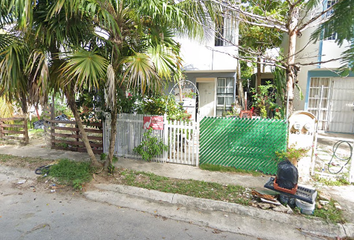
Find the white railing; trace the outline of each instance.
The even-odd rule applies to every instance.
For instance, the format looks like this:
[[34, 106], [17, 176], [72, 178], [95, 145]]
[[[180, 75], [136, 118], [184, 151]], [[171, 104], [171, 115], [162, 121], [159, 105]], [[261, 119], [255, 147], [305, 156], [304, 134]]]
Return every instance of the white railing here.
[[[165, 115], [164, 120], [164, 130], [154, 130], [153, 132], [154, 136], [158, 137], [162, 142], [168, 146], [168, 151], [163, 153], [162, 155], [155, 158], [152, 160], [181, 164], [199, 166], [199, 124], [193, 121], [191, 122], [168, 121]], [[118, 114], [117, 123], [117, 131], [114, 155], [124, 157], [139, 158], [140, 156], [133, 152], [133, 149], [138, 146], [141, 142], [143, 135], [146, 130], [143, 129], [143, 117], [147, 115], [137, 114]], [[104, 153], [108, 153], [111, 127], [111, 123], [108, 113], [103, 125], [103, 147]]]

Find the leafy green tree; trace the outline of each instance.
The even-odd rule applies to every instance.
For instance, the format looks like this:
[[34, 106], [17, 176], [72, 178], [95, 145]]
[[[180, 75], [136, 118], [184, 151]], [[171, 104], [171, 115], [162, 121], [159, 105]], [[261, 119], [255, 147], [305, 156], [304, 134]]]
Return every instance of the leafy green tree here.
[[[25, 62], [26, 56], [17, 57], [25, 68], [17, 67], [18, 73], [25, 75], [23, 69], [30, 69], [33, 74], [29, 74], [18, 80], [24, 85], [27, 80], [38, 83], [34, 89], [39, 89], [38, 85], [42, 83], [42, 96], [47, 96], [48, 90], [61, 91], [65, 94], [68, 104], [78, 124], [86, 148], [90, 156], [92, 165], [99, 166], [90, 146], [80, 118], [74, 97], [76, 93], [102, 87], [102, 82], [106, 82], [107, 96], [106, 102], [111, 114], [111, 138], [108, 157], [105, 166], [110, 167], [112, 163], [116, 131], [117, 109], [117, 89], [138, 89], [142, 95], [147, 91], [159, 91], [164, 79], [178, 79], [181, 75], [181, 60], [179, 56], [179, 46], [172, 38], [175, 32], [185, 33], [192, 37], [200, 36], [203, 32], [203, 26], [211, 22], [207, 19], [214, 18], [211, 11], [214, 5], [210, 2], [203, 3], [198, 1], [189, 0], [178, 3], [168, 0], [105, 0], [40, 0], [36, 1], [4, 0], [1, 4], [0, 12], [4, 14], [1, 20], [2, 27], [6, 24], [13, 24], [14, 36], [18, 35], [23, 42], [30, 55], [31, 62]], [[8, 78], [0, 84], [4, 86], [13, 81], [13, 78]], [[19, 93], [28, 94], [26, 87]], [[103, 32], [103, 37], [96, 33]], [[12, 87], [11, 92], [17, 91]]]
[[[94, 155], [79, 117], [74, 98], [77, 89], [65, 79], [60, 76], [60, 70], [68, 55], [76, 49], [97, 42], [94, 34], [94, 27], [91, 19], [81, 11], [81, 1], [66, 1], [60, 0], [48, 1], [40, 0], [36, 1], [4, 0], [1, 5], [1, 12], [5, 14], [1, 18], [1, 28], [6, 30], [1, 38], [9, 41], [1, 41], [1, 67], [4, 71], [0, 72], [0, 91], [7, 97], [8, 101], [16, 100], [21, 102], [24, 113], [28, 110], [26, 108], [27, 104], [37, 104], [41, 101], [45, 104], [48, 99], [48, 93], [52, 91], [57, 92], [60, 90], [65, 94], [68, 100], [68, 104], [72, 111], [81, 132], [83, 141], [90, 156], [92, 165], [100, 166]], [[103, 61], [102, 58], [94, 58], [93, 61]], [[106, 65], [102, 64], [99, 69], [101, 69]]]
[[[250, 24], [246, 21], [241, 21], [239, 27], [240, 25], [240, 43], [239, 41], [240, 49], [240, 57], [244, 59], [249, 59], [249, 61], [255, 61], [251, 59], [256, 59], [257, 69], [257, 85], [260, 85], [261, 63], [263, 59], [266, 64], [266, 51], [274, 48], [278, 48], [282, 42], [283, 38], [283, 33], [275, 28], [269, 28], [258, 25], [254, 25]], [[284, 20], [284, 16], [286, 4], [282, 3], [281, 5], [278, 1], [257, 1], [251, 0], [253, 1], [241, 1], [245, 4], [248, 4], [243, 8], [248, 11], [265, 17], [270, 16], [275, 19]]]

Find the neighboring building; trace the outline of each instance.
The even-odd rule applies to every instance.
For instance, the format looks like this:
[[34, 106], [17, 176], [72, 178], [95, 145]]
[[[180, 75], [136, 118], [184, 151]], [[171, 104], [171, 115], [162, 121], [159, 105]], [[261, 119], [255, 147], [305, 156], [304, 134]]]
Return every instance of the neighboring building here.
[[[347, 77], [341, 77], [337, 70], [341, 65], [340, 61], [331, 61], [326, 63], [314, 65], [302, 66], [298, 74], [298, 80], [305, 99], [300, 99], [299, 94], [295, 95], [294, 104], [295, 110], [307, 110], [314, 114], [319, 120], [319, 130], [335, 132], [354, 133], [354, 73], [350, 73]], [[317, 42], [306, 47], [306, 51], [297, 56], [297, 62], [324, 62], [333, 59], [340, 58], [342, 52], [348, 49], [349, 43], [345, 43], [339, 47], [335, 42], [336, 36], [334, 35], [328, 38]], [[298, 38], [297, 45], [297, 49], [302, 49], [308, 44], [311, 34], [314, 28], [310, 28], [302, 34], [301, 38]], [[325, 8], [331, 5], [334, 1], [327, 0], [323, 2]], [[321, 97], [321, 89], [323, 85], [322, 98]]]
[[[206, 33], [205, 39], [201, 41], [186, 39], [176, 39], [181, 45], [181, 56], [184, 61], [184, 71], [186, 76], [186, 80], [190, 80], [197, 86], [199, 93], [199, 98], [197, 98], [197, 104], [198, 120], [200, 120], [205, 116], [222, 116], [223, 112], [231, 109], [231, 104], [235, 102], [236, 92], [236, 76], [237, 60], [231, 55], [238, 55], [238, 47], [232, 46], [215, 36], [215, 33]], [[220, 27], [225, 38], [234, 43], [238, 43], [238, 24], [225, 18], [224, 24]]]

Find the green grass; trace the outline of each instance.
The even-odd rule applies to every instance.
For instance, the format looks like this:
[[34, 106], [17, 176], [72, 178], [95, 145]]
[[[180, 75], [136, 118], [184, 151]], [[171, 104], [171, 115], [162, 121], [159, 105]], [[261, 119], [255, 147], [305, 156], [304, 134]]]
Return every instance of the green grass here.
[[234, 167], [227, 167], [218, 165], [214, 165], [206, 163], [199, 165], [199, 168], [203, 170], [213, 171], [226, 172], [230, 172], [241, 173], [250, 174], [254, 176], [259, 176], [264, 175], [260, 172], [256, 171], [245, 170], [241, 169], [237, 169]]
[[333, 223], [345, 223], [345, 220], [342, 214], [342, 211], [337, 209], [335, 206], [335, 201], [331, 200], [327, 205], [320, 209], [316, 208], [314, 212], [314, 216], [317, 217], [324, 219], [326, 222]]
[[122, 175], [123, 177], [122, 183], [126, 185], [155, 190], [170, 193], [176, 193], [194, 197], [210, 199], [223, 201], [248, 205], [251, 199], [245, 188], [240, 186], [232, 185], [224, 185], [220, 184], [194, 180], [186, 180], [169, 178], [156, 175], [152, 173], [141, 172], [130, 170], [125, 170], [119, 169], [118, 173]]
[[[120, 184], [155, 190], [168, 193], [176, 193], [189, 196], [201, 198], [217, 200], [245, 205], [251, 205], [252, 197], [249, 190], [237, 185], [226, 185], [215, 183], [193, 180], [176, 179], [161, 176], [150, 173], [119, 168], [114, 171], [114, 178]], [[71, 186], [75, 189], [81, 190], [84, 184], [92, 180], [92, 170], [89, 162], [78, 162], [66, 159], [62, 159], [50, 168], [48, 175], [56, 179], [59, 183]], [[314, 216], [321, 218], [328, 222], [335, 223], [343, 223], [345, 220], [342, 215], [342, 211], [335, 208], [333, 200], [325, 208], [314, 210]], [[36, 165], [36, 167], [46, 164], [53, 160], [47, 160], [38, 158], [22, 157], [0, 154], [0, 163], [8, 164], [10, 162], [15, 160], [20, 163], [31, 163]], [[225, 170], [229, 172], [229, 169], [222, 167], [221, 172]]]
[[78, 162], [66, 159], [62, 159], [56, 164], [51, 166], [46, 175], [56, 178], [60, 184], [64, 184], [72, 186], [75, 189], [82, 190], [82, 186], [86, 183], [91, 181], [92, 175], [92, 170], [89, 162]]
[[13, 159], [14, 156], [4, 154], [0, 154], [0, 161], [2, 162], [6, 162], [12, 159]]
[[24, 157], [16, 156], [5, 154], [0, 154], [0, 162], [6, 163], [7, 162], [20, 162], [35, 163], [42, 164], [40, 163], [45, 163], [49, 161], [54, 161], [52, 160], [43, 159], [36, 157]]
[[328, 186], [335, 186], [350, 185], [350, 182], [348, 180], [349, 177], [345, 174], [338, 178], [336, 178], [330, 179], [321, 177], [320, 175], [315, 175], [314, 178], [316, 182], [321, 183]]

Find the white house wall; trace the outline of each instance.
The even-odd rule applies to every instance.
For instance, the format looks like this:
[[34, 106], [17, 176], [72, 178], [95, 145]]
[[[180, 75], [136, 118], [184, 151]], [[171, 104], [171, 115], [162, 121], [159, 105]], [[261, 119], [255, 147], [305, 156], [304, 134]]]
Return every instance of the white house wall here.
[[181, 56], [183, 60], [183, 65], [185, 70], [188, 71], [197, 70], [195, 71], [208, 70], [227, 70], [236, 69], [237, 60], [234, 58], [224, 53], [221, 53], [220, 51], [235, 55], [238, 53], [236, 47], [214, 47], [214, 40], [208, 40], [200, 41], [180, 38], [175, 40], [181, 44]]
[[[314, 43], [313, 42], [309, 44], [311, 35], [313, 31], [315, 31], [318, 26], [318, 23], [314, 23], [311, 27], [302, 32], [302, 36], [297, 38], [297, 44], [296, 46], [297, 52], [304, 48], [304, 50], [296, 56], [296, 62], [304, 64], [305, 63], [315, 63], [311, 65], [300, 66], [300, 70], [298, 73], [298, 83], [302, 91], [304, 97], [301, 101], [299, 94], [299, 92], [295, 90], [295, 94], [294, 103], [295, 110], [304, 110], [306, 98], [305, 97], [307, 93], [307, 89], [309, 78], [308, 71], [319, 69], [334, 69], [339, 68], [341, 64], [339, 60], [335, 61], [331, 61], [326, 63], [316, 64], [320, 61], [325, 62], [332, 59], [340, 58], [341, 54], [346, 50], [349, 45], [346, 41], [341, 47], [337, 45], [334, 40], [321, 40]], [[319, 5], [318, 11], [322, 11], [322, 5]], [[284, 44], [286, 45], [288, 39], [284, 39]], [[311, 14], [307, 17], [310, 18]], [[284, 52], [287, 51], [286, 47]]]
[[[340, 58], [342, 53], [346, 50], [347, 50], [350, 45], [348, 42], [343, 43], [343, 45], [342, 46], [338, 46], [335, 42], [334, 40], [324, 40], [322, 46], [323, 44], [322, 51], [322, 61], [326, 62], [332, 59], [335, 59]], [[327, 68], [331, 69], [332, 68], [338, 68], [342, 65], [341, 64], [340, 60], [335, 60], [337, 61], [332, 61], [327, 63], [323, 63], [321, 64], [321, 68]]]

